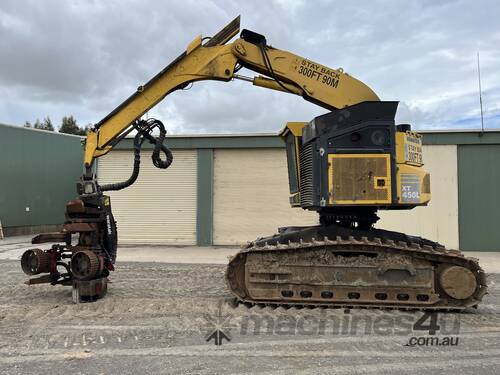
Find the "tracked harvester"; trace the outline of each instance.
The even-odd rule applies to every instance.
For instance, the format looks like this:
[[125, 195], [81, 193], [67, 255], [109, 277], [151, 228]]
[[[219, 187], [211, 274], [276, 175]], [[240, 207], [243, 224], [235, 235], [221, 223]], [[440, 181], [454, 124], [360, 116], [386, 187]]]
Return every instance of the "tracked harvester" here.
[[394, 120], [398, 102], [373, 101], [358, 104], [317, 117], [309, 123], [288, 123], [281, 134], [286, 144], [291, 206], [318, 211], [320, 224], [316, 226], [280, 228], [278, 234], [252, 241], [230, 261], [226, 274], [228, 285], [238, 300], [249, 303], [300, 305], [316, 306], [323, 305], [458, 310], [477, 305], [486, 291], [486, 276], [475, 259], [465, 258], [458, 250], [446, 250], [442, 245], [429, 240], [396, 232], [373, 228], [378, 219], [377, 210], [405, 210], [428, 204], [430, 197], [430, 175], [423, 170], [422, 137], [406, 124], [396, 126]]
[[[142, 120], [142, 115], [171, 93], [185, 88], [190, 83], [203, 80], [230, 81], [234, 79], [249, 81], [258, 86], [297, 95], [330, 111], [308, 123], [288, 123], [281, 135], [286, 145], [291, 205], [298, 208], [317, 211], [320, 225], [308, 227], [283, 227], [277, 234], [251, 242], [230, 260], [226, 273], [227, 284], [238, 301], [255, 304], [322, 306], [326, 305], [458, 310], [478, 305], [487, 289], [485, 275], [475, 259], [465, 258], [458, 250], [448, 250], [430, 240], [375, 228], [378, 210], [405, 210], [428, 204], [430, 197], [430, 176], [423, 169], [421, 136], [408, 125], [394, 125], [397, 102], [382, 102], [370, 88], [341, 69], [332, 69], [291, 53], [269, 46], [264, 36], [244, 29], [239, 38], [228, 43], [239, 31], [239, 17], [206, 42], [199, 36], [192, 41], [181, 55], [94, 126], [86, 136], [83, 174], [78, 186], [78, 197], [67, 204], [66, 221], [61, 232], [37, 235], [33, 240], [34, 245], [55, 242], [50, 249], [30, 249], [22, 256], [21, 265], [27, 275], [43, 275], [29, 280], [28, 284], [46, 283], [72, 285], [74, 301], [92, 301], [105, 295], [109, 273], [113, 271], [117, 253], [117, 230], [106, 191], [123, 189], [134, 183], [139, 173], [141, 147], [145, 141], [153, 144], [152, 162], [159, 168], [167, 169], [173, 161], [172, 153], [164, 144], [166, 131], [162, 123], [156, 119]], [[116, 184], [100, 185], [94, 171], [95, 159], [107, 153], [134, 130], [134, 166], [130, 179]], [[243, 67], [262, 74], [254, 78], [236, 74]]]

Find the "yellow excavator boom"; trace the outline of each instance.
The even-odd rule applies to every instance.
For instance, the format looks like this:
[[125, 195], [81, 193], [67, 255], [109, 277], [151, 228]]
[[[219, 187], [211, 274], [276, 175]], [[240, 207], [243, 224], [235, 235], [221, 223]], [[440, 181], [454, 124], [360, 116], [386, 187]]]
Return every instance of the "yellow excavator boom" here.
[[[133, 129], [133, 123], [173, 91], [186, 87], [189, 83], [202, 80], [210, 80], [229, 81], [233, 79], [241, 79], [250, 81], [257, 86], [292, 93], [327, 109], [336, 109], [366, 101], [378, 101], [378, 97], [368, 86], [346, 73], [341, 69], [332, 69], [292, 53], [268, 46], [264, 36], [244, 29], [240, 38], [226, 45], [240, 30], [240, 18], [239, 16], [203, 45], [201, 36], [196, 37], [187, 47], [183, 53], [148, 82], [138, 87], [137, 91], [99, 122], [87, 133], [84, 162], [86, 168], [90, 168], [96, 158], [109, 152], [115, 144]], [[235, 74], [241, 66], [265, 75], [251, 78]]]

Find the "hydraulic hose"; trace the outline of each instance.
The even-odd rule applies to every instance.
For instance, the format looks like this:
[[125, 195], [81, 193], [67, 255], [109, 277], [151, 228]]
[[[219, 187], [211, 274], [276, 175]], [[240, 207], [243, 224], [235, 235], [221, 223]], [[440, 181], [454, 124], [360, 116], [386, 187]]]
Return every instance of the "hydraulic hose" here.
[[[150, 119], [145, 122], [148, 130], [143, 130], [143, 136], [155, 145], [152, 155], [152, 161], [156, 168], [165, 169], [171, 165], [173, 158], [171, 151], [163, 144], [166, 134], [165, 128], [162, 122], [158, 120], [154, 119]], [[149, 132], [156, 127], [159, 129], [159, 136], [155, 137]], [[162, 160], [160, 156], [160, 151], [165, 154], [165, 160]]]
[[107, 184], [99, 186], [101, 191], [115, 191], [123, 189], [133, 184], [137, 179], [139, 174], [140, 166], [140, 152], [142, 144], [143, 138], [138, 132], [134, 138], [134, 157], [133, 170], [131, 176], [125, 181], [116, 183]]
[[[154, 119], [136, 121], [134, 128], [138, 131], [134, 138], [134, 157], [133, 170], [131, 176], [126, 180], [122, 182], [107, 184], [100, 186], [100, 191], [114, 191], [121, 190], [132, 185], [138, 178], [140, 167], [140, 155], [142, 144], [146, 139], [155, 145], [152, 155], [152, 161], [155, 167], [162, 169], [168, 168], [171, 164], [173, 160], [172, 152], [163, 144], [166, 134], [165, 127], [161, 121]], [[155, 137], [151, 133], [154, 128], [159, 128], [159, 136]], [[165, 161], [160, 156], [160, 152], [163, 152], [165, 156]]]

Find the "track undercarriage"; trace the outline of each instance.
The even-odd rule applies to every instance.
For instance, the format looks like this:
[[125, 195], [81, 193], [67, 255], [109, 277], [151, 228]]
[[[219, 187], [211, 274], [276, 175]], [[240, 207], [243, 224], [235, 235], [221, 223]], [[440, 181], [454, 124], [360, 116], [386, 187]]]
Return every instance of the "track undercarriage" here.
[[417, 237], [408, 236], [401, 233], [376, 229], [364, 230], [332, 224], [310, 227], [292, 227], [280, 229], [279, 234], [252, 242], [230, 260], [226, 273], [226, 283], [238, 301], [249, 304], [280, 305], [357, 307], [378, 308], [458, 310], [477, 306], [487, 291], [486, 276], [476, 259], [464, 257], [458, 250], [447, 250], [437, 243]]

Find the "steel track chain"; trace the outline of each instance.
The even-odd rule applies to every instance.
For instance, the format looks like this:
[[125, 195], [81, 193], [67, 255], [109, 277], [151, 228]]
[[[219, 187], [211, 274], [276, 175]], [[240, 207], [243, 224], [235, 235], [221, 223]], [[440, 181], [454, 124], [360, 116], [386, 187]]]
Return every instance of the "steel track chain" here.
[[[480, 266], [476, 258], [465, 257], [460, 251], [441, 248], [436, 248], [426, 245], [421, 246], [416, 243], [396, 242], [390, 239], [374, 238], [370, 240], [366, 237], [356, 239], [351, 236], [345, 240], [338, 236], [334, 241], [325, 236], [322, 240], [313, 240], [309, 242], [302, 241], [298, 243], [292, 242], [284, 244], [256, 246], [252, 243], [247, 244], [243, 249], [231, 258], [225, 272], [226, 283], [237, 302], [250, 306], [256, 305], [278, 307], [320, 307], [385, 309], [459, 311], [471, 307], [476, 307], [487, 292], [486, 274]], [[230, 279], [235, 276], [232, 264], [238, 258], [252, 252], [259, 252], [304, 251], [322, 247], [333, 252], [345, 252], [347, 246], [355, 253], [356, 246], [365, 251], [367, 247], [380, 252], [408, 255], [417, 259], [422, 259], [437, 264], [446, 264], [464, 267], [472, 271], [476, 278], [477, 286], [472, 296], [464, 300], [456, 300], [441, 293], [439, 301], [432, 305], [418, 304], [412, 303], [411, 305], [383, 303], [375, 299], [372, 303], [349, 303], [332, 301], [323, 303], [307, 301], [300, 302], [251, 300], [240, 295], [231, 287], [235, 282]]]

